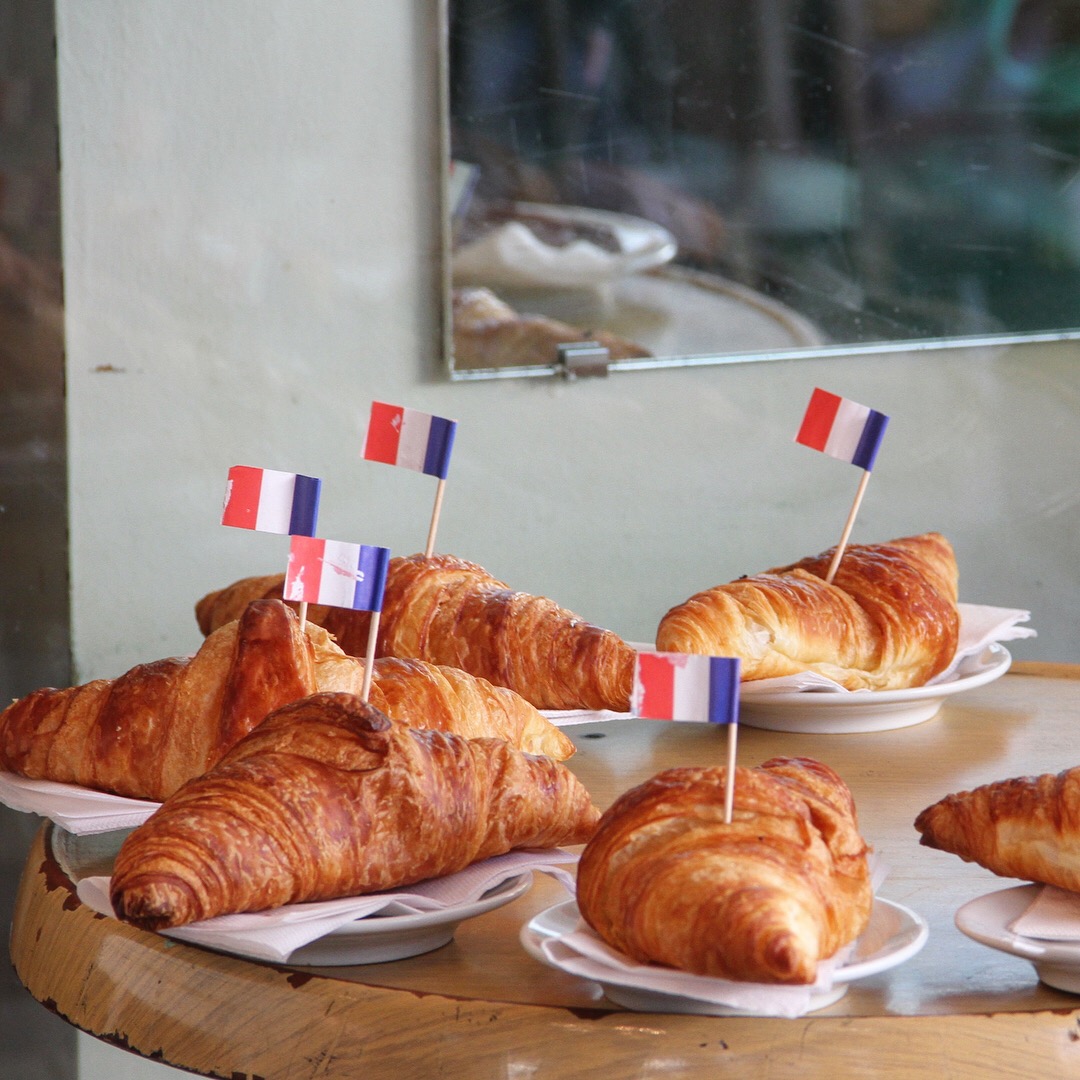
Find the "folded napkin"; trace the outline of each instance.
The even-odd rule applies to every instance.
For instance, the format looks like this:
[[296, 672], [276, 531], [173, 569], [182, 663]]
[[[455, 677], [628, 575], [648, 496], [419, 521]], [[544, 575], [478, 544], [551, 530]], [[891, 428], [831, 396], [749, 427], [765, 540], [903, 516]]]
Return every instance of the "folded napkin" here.
[[1080, 894], [1054, 886], [1044, 885], [1036, 891], [1035, 898], [1025, 911], [1008, 925], [1008, 929], [1021, 936], [1054, 941], [1080, 941]]
[[[298, 949], [351, 922], [377, 914], [384, 916], [415, 915], [469, 905], [506, 880], [535, 871], [550, 874], [572, 891], [574, 877], [564, 866], [577, 863], [578, 855], [558, 849], [524, 849], [475, 863], [457, 874], [427, 880], [396, 891], [285, 906], [271, 911], [225, 915], [161, 932], [166, 936], [225, 952], [270, 962], [284, 962]], [[115, 918], [109, 898], [109, 877], [94, 876], [83, 879], [77, 883], [78, 898], [95, 912]]]
[[850, 945], [834, 957], [819, 963], [817, 980], [812, 985], [786, 986], [739, 982], [697, 975], [669, 968], [638, 964], [607, 945], [581, 920], [572, 932], [544, 939], [539, 946], [544, 956], [551, 965], [578, 976], [599, 982], [685, 998], [761, 1016], [795, 1017], [803, 1015], [814, 1007], [815, 1001], [833, 990], [837, 971], [851, 951]]
[[0, 802], [14, 810], [31, 813], [50, 819], [73, 834], [86, 835], [137, 827], [159, 807], [157, 802], [127, 798], [74, 785], [42, 780], [33, 780], [0, 771]]

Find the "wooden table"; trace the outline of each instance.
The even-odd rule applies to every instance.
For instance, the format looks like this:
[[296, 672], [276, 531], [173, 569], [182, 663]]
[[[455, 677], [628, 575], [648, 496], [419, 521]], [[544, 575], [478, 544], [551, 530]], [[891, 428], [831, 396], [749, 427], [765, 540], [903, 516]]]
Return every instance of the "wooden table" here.
[[[35, 839], [17, 897], [11, 944], [15, 970], [34, 996], [90, 1034], [148, 1057], [208, 1076], [273, 1080], [542, 1077], [546, 1080], [595, 1075], [610, 1078], [727, 1075], [743, 1077], [962, 1076], [1048, 1077], [1080, 1074], [1080, 998], [1040, 984], [1030, 963], [979, 945], [954, 929], [953, 912], [967, 900], [1014, 884], [945, 854], [920, 847], [912, 823], [919, 810], [947, 793], [1008, 776], [1061, 770], [1079, 763], [1073, 730], [1080, 721], [1080, 666], [1022, 664], [993, 684], [950, 698], [936, 718], [912, 728], [858, 735], [796, 735], [741, 728], [739, 762], [753, 765], [777, 753], [813, 755], [838, 769], [856, 796], [863, 833], [892, 870], [879, 893], [919, 912], [931, 926], [927, 946], [907, 963], [853, 985], [845, 997], [827, 1009], [796, 1020], [633, 1013], [610, 1004], [592, 985], [539, 964], [518, 944], [519, 929], [533, 914], [567, 897], [558, 884], [544, 875], [517, 901], [462, 925], [452, 943], [427, 955], [387, 964], [317, 970], [248, 962], [168, 940], [96, 915], [77, 901], [72, 879], [101, 868], [80, 864], [81, 843], [47, 824]], [[724, 761], [724, 733], [708, 726], [619, 721], [569, 728], [580, 750], [571, 763], [602, 807], [627, 788], [671, 764]]]

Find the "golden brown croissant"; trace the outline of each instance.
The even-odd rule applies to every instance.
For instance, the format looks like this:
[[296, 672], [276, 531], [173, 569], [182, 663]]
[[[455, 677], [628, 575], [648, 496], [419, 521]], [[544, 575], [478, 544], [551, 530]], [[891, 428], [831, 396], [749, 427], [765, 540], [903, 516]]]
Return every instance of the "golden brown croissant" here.
[[1080, 891], [1080, 766], [1057, 773], [1007, 779], [950, 795], [923, 810], [914, 821], [923, 845], [955, 854], [966, 861], [979, 864], [997, 875], [1053, 885], [1072, 891]]
[[315, 658], [299, 629], [298, 620], [281, 603], [253, 604], [241, 620], [225, 625], [206, 639], [194, 657], [169, 658], [139, 665], [114, 680], [103, 679], [64, 689], [42, 688], [11, 704], [0, 716], [0, 768], [31, 778], [71, 783], [132, 797], [159, 800], [176, 790], [184, 781], [203, 772], [275, 708], [312, 692], [318, 685]]
[[807, 984], [815, 980], [818, 962], [855, 939], [866, 926], [872, 903], [866, 844], [859, 833], [854, 802], [844, 782], [829, 767], [806, 758], [776, 758], [758, 767], [736, 769], [732, 821], [725, 823], [725, 768], [671, 768], [621, 796], [604, 814], [578, 865], [577, 902], [583, 918], [608, 945], [640, 962], [661, 964], [702, 975], [762, 983]]
[[[309, 623], [302, 633], [297, 616], [281, 601], [263, 600], [248, 605], [241, 617], [211, 633], [193, 658], [171, 658], [137, 666], [115, 680], [99, 680], [72, 688], [38, 690], [0, 712], [0, 769], [32, 778], [71, 783], [133, 797], [160, 801], [192, 777], [202, 774], [273, 709], [321, 690], [361, 693], [363, 681], [363, 661], [345, 655], [321, 628]], [[399, 722], [504, 738], [523, 749], [564, 759], [574, 751], [573, 743], [523, 698], [462, 672], [443, 670], [419, 662], [408, 666], [379, 662], [373, 675], [370, 698]]]
[[825, 582], [833, 551], [700, 592], [668, 612], [658, 626], [656, 645], [663, 651], [740, 657], [742, 679], [748, 681], [815, 671], [848, 688], [882, 690], [921, 686], [947, 667], [956, 652], [959, 633], [957, 568], [951, 544], [939, 534], [930, 533], [876, 545], [851, 545], [845, 550], [832, 583]]
[[148, 930], [172, 927], [226, 913], [263, 910], [286, 904], [374, 892], [456, 872], [472, 863], [517, 848], [583, 843], [591, 834], [599, 814], [583, 786], [566, 767], [543, 756], [523, 754], [499, 739], [469, 740], [453, 734], [400, 726], [352, 694], [318, 694], [278, 709], [207, 774], [189, 782], [125, 840], [117, 856], [111, 882], [111, 900], [118, 917]]
[[[461, 669], [516, 692], [540, 709], [596, 709], [629, 710], [635, 651], [616, 634], [586, 622], [546, 598], [513, 591], [482, 568], [452, 555], [394, 557], [390, 560], [375, 654], [417, 659]], [[209, 633], [253, 599], [269, 596], [281, 598], [284, 574], [244, 579], [204, 597], [195, 607], [202, 633]], [[366, 612], [310, 606], [306, 617], [327, 629], [346, 653], [366, 656], [370, 615]]]

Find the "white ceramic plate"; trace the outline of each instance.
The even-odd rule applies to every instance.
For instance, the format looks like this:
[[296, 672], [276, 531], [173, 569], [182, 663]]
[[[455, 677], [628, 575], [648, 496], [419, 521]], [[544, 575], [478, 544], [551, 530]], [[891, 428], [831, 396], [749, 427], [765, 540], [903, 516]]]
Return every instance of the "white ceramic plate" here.
[[1012, 658], [1007, 649], [995, 642], [979, 656], [966, 657], [958, 667], [954, 677], [941, 683], [902, 690], [841, 692], [813, 690], [799, 692], [783, 691], [761, 694], [743, 694], [740, 703], [740, 723], [751, 727], [790, 732], [824, 734], [884, 731], [916, 725], [934, 717], [948, 697], [982, 686], [1003, 676], [1009, 668]]
[[1037, 939], [1014, 933], [1007, 927], [1032, 904], [1041, 886], [1030, 884], [1000, 890], [972, 900], [957, 910], [954, 917], [955, 925], [967, 936], [987, 946], [1031, 962], [1040, 980], [1051, 987], [1080, 995], [1080, 942], [1061, 942]]
[[394, 961], [432, 951], [450, 942], [460, 923], [510, 903], [527, 891], [533, 876], [527, 872], [501, 882], [476, 901], [422, 914], [377, 914], [356, 920], [293, 952], [288, 959], [289, 966], [337, 966], [371, 964]]
[[[875, 896], [868, 927], [856, 942], [849, 958], [836, 972], [832, 990], [811, 996], [810, 1011], [822, 1009], [841, 999], [851, 982], [895, 967], [917, 953], [924, 945], [928, 935], [928, 925], [919, 915], [903, 906]], [[747, 1015], [741, 1010], [694, 998], [601, 980], [605, 995], [615, 1003], [636, 1011], [685, 1013], [704, 1015]], [[553, 966], [541, 947], [543, 941], [570, 933], [578, 926], [580, 917], [576, 902], [568, 901], [540, 912], [521, 929], [520, 939], [527, 952], [542, 963]]]

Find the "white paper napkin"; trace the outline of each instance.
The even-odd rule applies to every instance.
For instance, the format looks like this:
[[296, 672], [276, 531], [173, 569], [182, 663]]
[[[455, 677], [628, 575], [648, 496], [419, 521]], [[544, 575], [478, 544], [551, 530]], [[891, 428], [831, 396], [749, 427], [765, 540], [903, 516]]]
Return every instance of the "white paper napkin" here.
[[[396, 891], [310, 903], [289, 905], [271, 911], [220, 916], [162, 932], [166, 936], [243, 956], [275, 962], [285, 962], [294, 951], [349, 923], [377, 913], [385, 915], [419, 914], [462, 906], [479, 900], [486, 892], [511, 878], [533, 871], [550, 874], [572, 891], [574, 878], [565, 867], [576, 863], [579, 856], [560, 849], [532, 849], [515, 851], [474, 864], [456, 874], [421, 882]], [[109, 898], [109, 877], [89, 877], [77, 882], [78, 898], [94, 911], [115, 919]]]
[[540, 947], [545, 957], [552, 965], [575, 975], [602, 983], [613, 984], [686, 998], [766, 1016], [797, 1017], [810, 1010], [814, 998], [827, 993], [833, 988], [836, 971], [850, 951], [850, 947], [834, 957], [819, 963], [817, 980], [812, 985], [786, 986], [739, 982], [696, 975], [674, 969], [638, 964], [607, 946], [582, 920], [574, 931], [542, 941]]
[[85, 835], [135, 827], [147, 819], [160, 805], [155, 802], [127, 798], [74, 785], [24, 778], [11, 773], [0, 772], [0, 802], [14, 810], [31, 813], [50, 819], [74, 834]]
[[1008, 925], [1008, 929], [1021, 936], [1054, 941], [1080, 941], [1080, 894], [1049, 885], [1043, 885], [1036, 893], [1035, 898], [1026, 910]]

